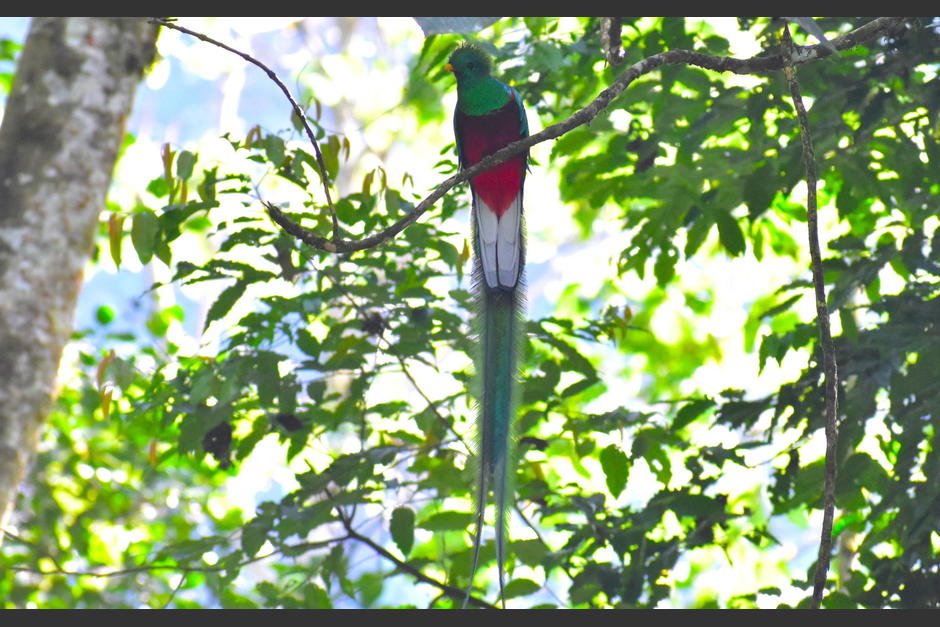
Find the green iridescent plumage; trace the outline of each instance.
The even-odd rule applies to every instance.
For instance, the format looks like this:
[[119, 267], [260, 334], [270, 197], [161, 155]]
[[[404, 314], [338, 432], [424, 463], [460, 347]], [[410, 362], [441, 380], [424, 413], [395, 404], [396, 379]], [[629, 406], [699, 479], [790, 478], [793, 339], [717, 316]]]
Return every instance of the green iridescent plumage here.
[[[513, 493], [510, 480], [514, 468], [511, 443], [516, 406], [517, 359], [522, 328], [520, 313], [523, 297], [522, 275], [524, 266], [523, 192], [528, 153], [522, 153], [474, 177], [470, 183], [473, 199], [473, 235], [478, 312], [476, 321], [479, 338], [477, 354], [479, 422], [477, 509], [471, 581], [467, 594], [468, 599], [479, 557], [486, 504], [491, 493], [495, 510], [496, 552], [501, 601], [504, 605], [504, 571], [507, 549], [507, 516]], [[501, 148], [529, 134], [522, 100], [514, 89], [492, 77], [490, 57], [477, 46], [464, 44], [453, 52], [448, 65], [457, 78], [458, 98], [454, 121], [458, 152], [462, 167], [469, 167]]]

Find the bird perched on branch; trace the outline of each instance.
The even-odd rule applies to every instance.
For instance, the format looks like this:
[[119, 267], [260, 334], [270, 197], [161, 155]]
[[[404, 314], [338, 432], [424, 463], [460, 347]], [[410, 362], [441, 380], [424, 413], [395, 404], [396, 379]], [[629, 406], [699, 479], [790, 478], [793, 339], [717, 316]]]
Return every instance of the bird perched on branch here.
[[[523, 194], [529, 152], [523, 151], [471, 178], [473, 241], [475, 256], [475, 282], [477, 287], [479, 350], [477, 355], [479, 420], [478, 483], [476, 497], [476, 516], [473, 558], [467, 600], [470, 595], [479, 558], [484, 517], [488, 497], [492, 492], [496, 515], [496, 551], [501, 603], [505, 605], [504, 576], [507, 542], [507, 513], [512, 501], [511, 476], [513, 472], [511, 446], [516, 397], [517, 357], [522, 326], [521, 311], [523, 300], [522, 278], [525, 261]], [[446, 66], [456, 76], [458, 96], [454, 119], [456, 142], [460, 165], [467, 169], [487, 156], [528, 135], [528, 126], [524, 107], [518, 91], [491, 76], [492, 64], [489, 55], [475, 44], [463, 44], [452, 53]]]

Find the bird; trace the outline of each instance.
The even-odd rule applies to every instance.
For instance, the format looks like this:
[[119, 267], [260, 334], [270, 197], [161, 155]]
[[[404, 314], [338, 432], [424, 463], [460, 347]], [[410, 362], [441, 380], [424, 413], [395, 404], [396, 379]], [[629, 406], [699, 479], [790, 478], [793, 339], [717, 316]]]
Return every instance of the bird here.
[[[485, 509], [491, 492], [496, 514], [495, 542], [501, 606], [505, 607], [504, 569], [506, 560], [508, 511], [512, 498], [511, 478], [513, 474], [512, 431], [517, 402], [517, 362], [523, 325], [525, 246], [523, 211], [524, 184], [528, 165], [528, 151], [524, 151], [470, 178], [476, 307], [477, 344], [478, 464], [474, 542], [470, 579], [464, 602], [469, 601], [479, 560]], [[526, 112], [521, 97], [515, 89], [492, 76], [492, 59], [479, 45], [470, 42], [459, 45], [451, 54], [445, 68], [454, 74], [457, 84], [457, 101], [454, 114], [454, 128], [459, 164], [464, 169], [471, 167], [487, 156], [529, 134]]]

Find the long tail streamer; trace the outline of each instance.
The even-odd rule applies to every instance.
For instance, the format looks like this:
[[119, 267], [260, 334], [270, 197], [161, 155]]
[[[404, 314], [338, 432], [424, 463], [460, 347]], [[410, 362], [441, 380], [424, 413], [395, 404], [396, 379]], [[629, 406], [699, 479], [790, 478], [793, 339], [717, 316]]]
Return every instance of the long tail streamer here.
[[469, 600], [479, 559], [486, 506], [489, 494], [493, 494], [496, 521], [495, 540], [501, 604], [505, 606], [504, 581], [507, 541], [508, 512], [512, 499], [512, 429], [516, 409], [517, 365], [522, 326], [521, 310], [523, 302], [523, 290], [521, 279], [514, 288], [489, 288], [478, 272], [478, 315], [479, 349], [477, 365], [479, 376], [478, 400], [480, 416], [478, 428], [478, 465], [479, 479], [476, 500], [475, 536], [470, 581], [464, 604]]

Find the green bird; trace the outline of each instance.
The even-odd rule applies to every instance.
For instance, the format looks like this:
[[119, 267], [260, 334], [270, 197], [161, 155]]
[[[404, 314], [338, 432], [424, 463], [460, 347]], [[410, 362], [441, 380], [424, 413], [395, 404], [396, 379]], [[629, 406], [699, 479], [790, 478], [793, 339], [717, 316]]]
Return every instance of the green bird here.
[[[472, 591], [474, 575], [478, 565], [484, 517], [488, 496], [492, 492], [496, 513], [496, 551], [501, 603], [505, 607], [504, 577], [507, 543], [507, 513], [512, 501], [513, 491], [510, 480], [513, 473], [512, 430], [516, 406], [517, 361], [522, 328], [521, 311], [524, 296], [523, 277], [525, 250], [523, 215], [523, 196], [528, 157], [527, 150], [471, 178], [475, 286], [477, 291], [479, 347], [477, 358], [479, 419], [478, 450], [479, 477], [476, 495], [476, 516], [472, 567], [465, 605]], [[480, 47], [464, 43], [453, 52], [446, 67], [456, 76], [458, 97], [453, 121], [460, 167], [469, 168], [487, 156], [529, 134], [525, 109], [517, 91], [491, 76], [491, 59]]]

